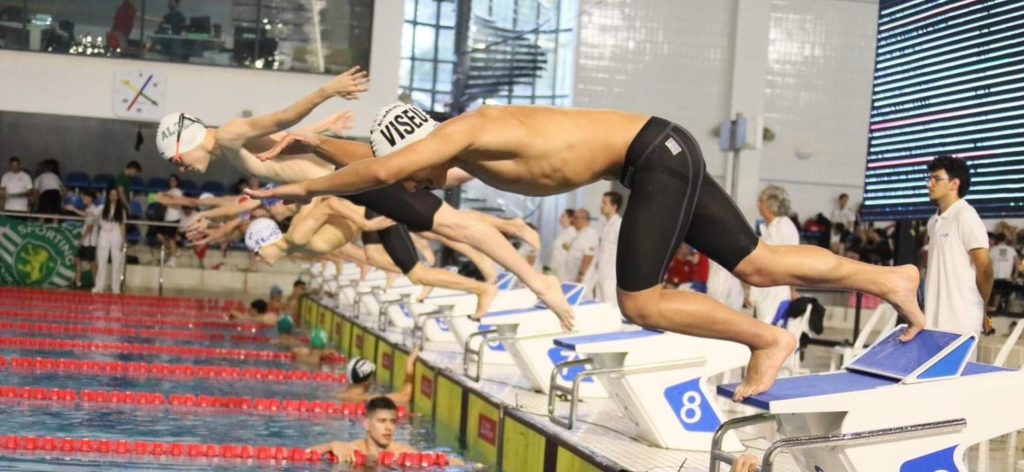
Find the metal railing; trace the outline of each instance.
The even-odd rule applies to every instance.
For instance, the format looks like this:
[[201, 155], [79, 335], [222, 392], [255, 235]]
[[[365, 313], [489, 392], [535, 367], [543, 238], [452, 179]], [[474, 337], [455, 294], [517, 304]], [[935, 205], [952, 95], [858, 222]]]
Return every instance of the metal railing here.
[[[964, 418], [958, 418], [933, 422], [838, 434], [800, 436], [776, 440], [765, 450], [760, 467], [755, 467], [754, 472], [772, 472], [776, 457], [785, 450], [802, 449], [825, 446], [847, 446], [885, 441], [898, 438], [902, 439], [940, 434], [961, 430], [968, 424]], [[738, 428], [775, 420], [779, 416], [771, 413], [762, 413], [727, 421], [721, 424], [714, 434], [712, 442], [709, 472], [719, 472], [722, 464], [731, 465], [738, 457], [723, 450], [722, 445], [727, 432]]]

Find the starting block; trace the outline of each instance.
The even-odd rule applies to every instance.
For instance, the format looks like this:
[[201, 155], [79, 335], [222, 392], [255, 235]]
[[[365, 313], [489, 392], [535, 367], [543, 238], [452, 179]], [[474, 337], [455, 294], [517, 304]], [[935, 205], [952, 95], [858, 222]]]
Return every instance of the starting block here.
[[[1024, 428], [1024, 412], [1019, 403], [1024, 393], [1024, 372], [968, 361], [977, 343], [977, 336], [925, 330], [905, 344], [898, 340], [906, 328], [900, 325], [844, 367], [845, 371], [778, 379], [770, 391], [744, 399], [744, 404], [767, 411], [762, 414], [728, 421], [716, 432], [710, 470], [717, 471], [722, 463], [732, 464], [733, 456], [718, 448], [724, 434], [744, 425], [775, 421], [782, 438], [766, 449], [760, 471], [771, 470], [775, 457], [782, 451], [789, 451], [802, 470], [875, 472], [888, 470], [904, 472], [967, 471], [963, 459], [968, 447], [985, 440]], [[732, 397], [736, 384], [719, 386], [719, 394]]]
[[[709, 451], [714, 431], [722, 424], [723, 415], [714, 399], [708, 378], [745, 365], [749, 360], [749, 350], [738, 343], [690, 336], [647, 329], [633, 329], [621, 331], [554, 339], [554, 345], [563, 349], [575, 359], [556, 364], [548, 394], [548, 418], [554, 423], [570, 429], [574, 427], [580, 386], [589, 378], [596, 378], [624, 415], [635, 427], [637, 437], [658, 447]], [[556, 414], [556, 397], [559, 393], [569, 396], [569, 417], [564, 418]], [[561, 372], [575, 370], [571, 388], [561, 385], [555, 377]], [[733, 433], [726, 440], [725, 448], [730, 451], [741, 450], [743, 445]]]
[[[481, 320], [482, 326], [490, 326], [491, 329], [471, 334], [470, 338], [478, 336], [486, 340], [488, 344], [500, 342], [511, 356], [522, 375], [528, 380], [535, 391], [548, 393], [551, 377], [560, 385], [569, 386], [580, 369], [559, 370], [553, 378], [551, 373], [557, 364], [574, 358], [567, 350], [553, 344], [554, 339], [566, 336], [558, 317], [546, 308], [534, 307], [528, 309], [491, 312]], [[575, 301], [575, 332], [579, 334], [603, 332], [621, 329], [622, 321], [621, 311], [613, 305], [594, 301], [580, 302], [583, 287], [569, 286], [570, 303]], [[467, 339], [464, 357], [464, 374], [475, 381], [480, 379], [484, 362], [484, 351], [473, 348]], [[590, 378], [581, 383], [581, 397], [607, 397], [603, 388]], [[475, 364], [475, 371], [470, 367]]]
[[[442, 343], [454, 343], [458, 341], [451, 325], [460, 317], [469, 323], [468, 315], [475, 312], [477, 299], [475, 295], [435, 290], [424, 302], [404, 306], [394, 305], [388, 308], [388, 319], [394, 325], [404, 328], [411, 325], [413, 338], [420, 342], [427, 341]], [[518, 280], [512, 273], [504, 272], [497, 275], [496, 282], [500, 294], [492, 302], [491, 308], [496, 309], [513, 302], [522, 296], [530, 300], [536, 300], [536, 296], [528, 290], [515, 288]]]

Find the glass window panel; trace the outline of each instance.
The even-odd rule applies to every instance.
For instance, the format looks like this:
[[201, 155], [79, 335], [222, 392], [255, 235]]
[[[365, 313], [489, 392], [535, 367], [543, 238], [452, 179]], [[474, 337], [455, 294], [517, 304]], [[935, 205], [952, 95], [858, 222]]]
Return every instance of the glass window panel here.
[[437, 11], [438, 9], [437, 0], [419, 0], [416, 13], [416, 21], [420, 23], [437, 24]]
[[437, 63], [437, 70], [435, 90], [442, 92], [447, 92], [451, 90], [453, 78], [454, 63]]
[[407, 21], [412, 21], [415, 19], [416, 9], [417, 0], [406, 0], [404, 10], [404, 19]]
[[399, 86], [406, 87], [410, 85], [410, 79], [412, 72], [412, 61], [407, 59], [400, 60], [399, 81]]
[[434, 59], [436, 51], [435, 48], [435, 28], [430, 26], [420, 25], [416, 25], [415, 32], [414, 57], [418, 59]]
[[456, 0], [448, 0], [446, 1], [441, 1], [438, 6], [440, 15], [439, 24], [442, 26], [454, 26], [456, 21]]
[[414, 90], [411, 93], [411, 97], [414, 105], [427, 109], [432, 109], [432, 94], [428, 92]]
[[433, 99], [434, 100], [433, 107], [433, 111], [443, 113], [448, 111], [451, 99], [451, 95], [449, 94], [435, 93]]
[[401, 42], [401, 57], [406, 58], [411, 58], [413, 51], [413, 25], [410, 23], [404, 23], [403, 26]]
[[437, 54], [437, 59], [444, 61], [456, 61], [455, 48], [455, 37], [453, 28], [440, 28], [438, 31], [438, 41], [437, 45], [438, 49]]
[[415, 61], [413, 69], [413, 88], [419, 89], [434, 90], [434, 77], [435, 63], [431, 61]]

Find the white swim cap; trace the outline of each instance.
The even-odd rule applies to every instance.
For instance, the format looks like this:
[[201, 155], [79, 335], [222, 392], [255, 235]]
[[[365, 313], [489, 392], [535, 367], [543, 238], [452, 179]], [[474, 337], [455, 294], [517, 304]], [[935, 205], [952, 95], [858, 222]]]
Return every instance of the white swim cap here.
[[277, 223], [273, 220], [269, 218], [258, 218], [251, 221], [245, 235], [245, 243], [248, 249], [253, 252], [258, 252], [261, 248], [274, 243], [282, 239], [283, 235]]
[[[175, 157], [176, 149], [178, 153], [184, 153], [199, 147], [206, 138], [206, 125], [195, 116], [184, 113], [172, 113], [161, 119], [156, 132], [156, 146], [162, 158], [169, 161]], [[178, 141], [178, 131], [179, 121], [183, 128]]]
[[396, 103], [383, 108], [375, 118], [370, 130], [370, 139], [371, 147], [375, 157], [382, 157], [397, 151], [414, 142], [421, 140], [431, 133], [439, 124], [422, 110], [412, 105], [403, 103]]

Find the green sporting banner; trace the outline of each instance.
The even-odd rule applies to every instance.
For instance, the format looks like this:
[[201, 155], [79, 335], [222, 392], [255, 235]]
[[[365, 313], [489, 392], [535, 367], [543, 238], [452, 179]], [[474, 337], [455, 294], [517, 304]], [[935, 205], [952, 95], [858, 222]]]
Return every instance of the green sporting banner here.
[[0, 216], [0, 284], [5, 285], [67, 287], [74, 279], [74, 267], [80, 228], [70, 229], [57, 225], [23, 221]]

